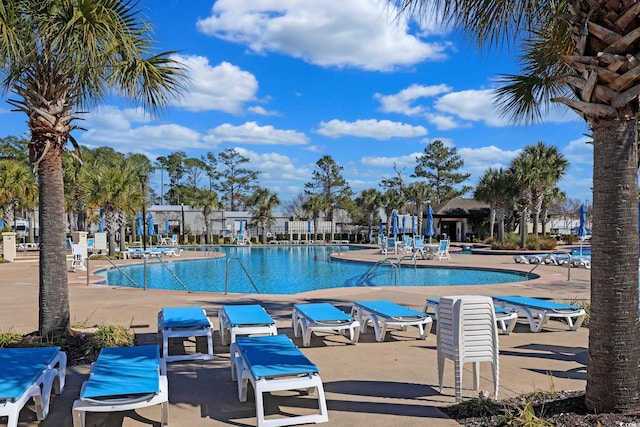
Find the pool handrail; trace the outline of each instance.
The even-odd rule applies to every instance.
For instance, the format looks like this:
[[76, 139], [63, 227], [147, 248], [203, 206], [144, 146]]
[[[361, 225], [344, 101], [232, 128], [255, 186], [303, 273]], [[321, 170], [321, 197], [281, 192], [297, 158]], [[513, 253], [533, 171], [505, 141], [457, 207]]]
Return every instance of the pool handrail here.
[[225, 276], [225, 295], [227, 295], [229, 291], [229, 263], [233, 260], [237, 260], [255, 290], [257, 294], [261, 293], [254, 282], [250, 275], [248, 271], [238, 256], [234, 256], [232, 257], [228, 257], [226, 261]]

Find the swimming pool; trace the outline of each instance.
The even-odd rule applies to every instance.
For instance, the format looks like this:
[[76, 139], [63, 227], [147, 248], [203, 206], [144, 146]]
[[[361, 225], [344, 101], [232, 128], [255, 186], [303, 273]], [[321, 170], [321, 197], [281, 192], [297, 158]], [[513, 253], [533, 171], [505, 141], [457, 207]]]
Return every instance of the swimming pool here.
[[[226, 257], [214, 259], [208, 258], [176, 261], [148, 262], [146, 268], [146, 282], [149, 289], [185, 290], [173, 277], [178, 276], [190, 291], [221, 293], [225, 291], [225, 271], [228, 263], [229, 271], [229, 293], [257, 293], [240, 264], [245, 266], [260, 294], [292, 294], [321, 289], [362, 286], [434, 286], [477, 285], [526, 281], [526, 273], [473, 268], [422, 267], [404, 266], [396, 268], [386, 264], [374, 269], [373, 264], [332, 259], [330, 254], [336, 250], [336, 246], [289, 246], [247, 247], [221, 247], [216, 249], [225, 253]], [[96, 272], [106, 278], [103, 284], [132, 287], [136, 286], [114, 268]], [[137, 287], [143, 287], [144, 279], [143, 264], [120, 267], [123, 272], [137, 283]], [[350, 249], [345, 245], [340, 250], [345, 251]], [[538, 276], [528, 275], [532, 279]]]

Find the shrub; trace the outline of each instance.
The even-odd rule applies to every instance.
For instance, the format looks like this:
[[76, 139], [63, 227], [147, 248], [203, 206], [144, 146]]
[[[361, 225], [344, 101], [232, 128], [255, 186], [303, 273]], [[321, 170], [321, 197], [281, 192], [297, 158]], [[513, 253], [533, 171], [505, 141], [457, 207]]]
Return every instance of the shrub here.
[[0, 348], [5, 347], [13, 347], [19, 344], [22, 339], [22, 335], [17, 333], [9, 332], [0, 332]]
[[100, 325], [95, 333], [89, 335], [89, 338], [84, 346], [85, 354], [98, 353], [103, 348], [125, 347], [134, 345], [134, 336], [130, 329], [116, 325]]

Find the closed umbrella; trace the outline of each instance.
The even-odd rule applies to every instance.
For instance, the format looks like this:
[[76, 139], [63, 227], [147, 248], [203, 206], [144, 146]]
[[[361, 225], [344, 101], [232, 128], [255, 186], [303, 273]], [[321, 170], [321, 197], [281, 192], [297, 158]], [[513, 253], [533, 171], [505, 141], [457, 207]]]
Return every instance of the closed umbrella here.
[[414, 235], [415, 237], [416, 231], [416, 218], [417, 217], [413, 216], [411, 218], [411, 229], [412, 235]]
[[153, 236], [155, 234], [154, 227], [154, 219], [152, 213], [149, 213], [148, 216], [148, 234], [149, 236]]
[[165, 220], [165, 234], [169, 235], [170, 231], [170, 225], [169, 220], [167, 217]]
[[582, 204], [580, 208], [580, 223], [577, 234], [580, 239], [580, 255], [582, 255], [582, 246], [585, 238], [588, 233], [586, 226], [586, 214], [587, 216], [586, 208], [584, 204]]
[[100, 233], [104, 232], [104, 228], [103, 219], [101, 216], [99, 219], [98, 230]]
[[143, 227], [143, 218], [141, 214], [138, 214], [137, 217], [137, 234], [141, 236], [144, 234]]
[[244, 220], [240, 220], [240, 222], [238, 234], [242, 234], [243, 232], [243, 226]]
[[406, 216], [403, 215], [402, 220], [402, 233], [404, 236], [406, 229]]
[[398, 222], [398, 214], [396, 210], [393, 210], [392, 213], [392, 230], [391, 235], [392, 233], [395, 237], [398, 233], [399, 235]]
[[434, 235], [435, 234], [433, 224], [433, 210], [431, 206], [429, 205], [427, 209], [427, 221], [425, 235], [430, 238], [429, 239], [430, 244], [431, 243], [431, 239]]

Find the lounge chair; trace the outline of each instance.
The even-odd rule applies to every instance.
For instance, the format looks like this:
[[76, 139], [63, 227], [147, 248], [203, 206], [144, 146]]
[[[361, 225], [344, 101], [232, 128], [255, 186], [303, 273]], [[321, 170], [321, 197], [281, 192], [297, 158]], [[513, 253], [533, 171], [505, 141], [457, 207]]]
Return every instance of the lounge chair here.
[[61, 351], [59, 347], [40, 347], [36, 348], [0, 348], [0, 417], [8, 417], [7, 427], [17, 427], [20, 411], [30, 399], [34, 400], [37, 419], [42, 421], [48, 414], [49, 410], [50, 398], [52, 391], [59, 394], [64, 390], [65, 383], [67, 358], [65, 353]]
[[[516, 325], [518, 316], [516, 311], [513, 310], [495, 306], [494, 308], [496, 321], [499, 331], [506, 335], [510, 334], [514, 329]], [[434, 318], [437, 322], [438, 316], [438, 312], [439, 298], [427, 298], [423, 311], [428, 314], [431, 308], [434, 312]]]
[[224, 346], [227, 342], [226, 339], [229, 335], [231, 345], [235, 342], [238, 335], [277, 335], [277, 329], [276, 323], [261, 305], [225, 305], [218, 311], [221, 341]]
[[[272, 335], [274, 336], [240, 337], [232, 344], [231, 350], [232, 358], [231, 369], [237, 373], [238, 381], [238, 397], [241, 402], [245, 402], [247, 398], [248, 381], [250, 381], [254, 390], [256, 408], [257, 426], [280, 426], [313, 423], [322, 423], [328, 421], [328, 413], [323, 385], [317, 368], [295, 345], [286, 335]], [[310, 393], [314, 387], [317, 391], [318, 403], [318, 413], [265, 420], [265, 412], [263, 398], [264, 393], [276, 391], [298, 390], [302, 389]]]
[[430, 326], [432, 321], [431, 317], [426, 314], [386, 300], [373, 300], [369, 301], [356, 301], [353, 306], [351, 315], [357, 319], [360, 324], [361, 333], [366, 332], [367, 324], [371, 323], [374, 328], [377, 342], [384, 341], [388, 326], [399, 326], [404, 330], [409, 326], [417, 326], [419, 330], [421, 339], [426, 339], [430, 331]]
[[300, 332], [302, 333], [303, 343], [305, 347], [309, 347], [312, 333], [317, 331], [334, 332], [341, 334], [348, 330], [351, 343], [356, 344], [358, 340], [360, 331], [360, 326], [359, 322], [334, 306], [328, 303], [311, 303], [309, 304], [295, 304], [293, 309], [292, 318], [292, 325], [295, 337], [298, 337]]
[[564, 318], [568, 324], [571, 331], [575, 331], [580, 327], [584, 320], [586, 312], [582, 307], [558, 303], [551, 301], [534, 298], [519, 296], [494, 296], [493, 298], [495, 305], [505, 308], [517, 311], [525, 314], [529, 322], [531, 332], [539, 332], [544, 326], [549, 319], [555, 317]]
[[450, 261], [451, 259], [449, 251], [450, 244], [450, 240], [441, 240], [439, 244], [439, 246], [434, 255], [438, 260], [441, 260], [446, 259]]
[[572, 267], [581, 267], [581, 266], [586, 268], [589, 269], [591, 268], [591, 256], [589, 255], [573, 255], [575, 256], [571, 256], [570, 261]]
[[[163, 308], [158, 314], [158, 339], [162, 344], [162, 356], [166, 362], [200, 359], [205, 360], [210, 360], [214, 358], [212, 333], [213, 329], [211, 323], [202, 307], [179, 307], [177, 308]], [[169, 338], [179, 338], [200, 337], [201, 335], [207, 338], [207, 353], [196, 353], [177, 355], [169, 355]]]
[[158, 345], [111, 348], [102, 349], [97, 360], [92, 366], [89, 378], [83, 383], [79, 398], [73, 404], [73, 427], [85, 427], [86, 412], [110, 412], [127, 411], [157, 405], [161, 405], [161, 427], [168, 427], [168, 385], [165, 360], [159, 357], [159, 349]]

